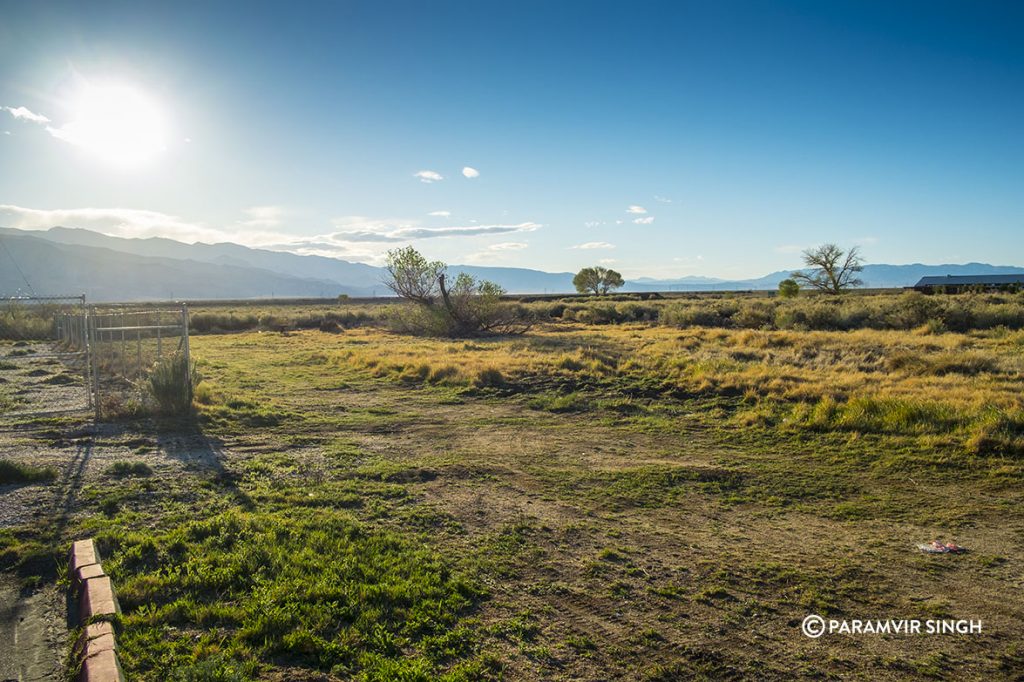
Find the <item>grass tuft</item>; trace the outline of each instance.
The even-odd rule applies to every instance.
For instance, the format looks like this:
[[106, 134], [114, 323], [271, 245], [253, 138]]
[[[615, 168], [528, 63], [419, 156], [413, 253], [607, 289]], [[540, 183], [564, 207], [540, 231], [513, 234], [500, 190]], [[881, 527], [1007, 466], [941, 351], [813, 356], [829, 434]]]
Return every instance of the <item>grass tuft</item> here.
[[57, 476], [57, 470], [52, 467], [38, 467], [5, 459], [0, 459], [0, 484], [17, 484], [47, 482], [54, 480]]

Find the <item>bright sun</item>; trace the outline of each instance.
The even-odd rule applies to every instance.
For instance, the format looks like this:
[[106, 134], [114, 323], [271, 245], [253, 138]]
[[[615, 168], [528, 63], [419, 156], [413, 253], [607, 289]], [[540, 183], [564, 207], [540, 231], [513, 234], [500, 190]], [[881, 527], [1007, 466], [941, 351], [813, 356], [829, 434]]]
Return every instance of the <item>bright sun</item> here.
[[135, 168], [153, 161], [165, 148], [167, 135], [164, 116], [156, 102], [137, 89], [125, 85], [81, 83], [78, 90], [70, 102], [71, 120], [53, 133], [59, 137], [86, 150], [101, 161], [122, 168]]

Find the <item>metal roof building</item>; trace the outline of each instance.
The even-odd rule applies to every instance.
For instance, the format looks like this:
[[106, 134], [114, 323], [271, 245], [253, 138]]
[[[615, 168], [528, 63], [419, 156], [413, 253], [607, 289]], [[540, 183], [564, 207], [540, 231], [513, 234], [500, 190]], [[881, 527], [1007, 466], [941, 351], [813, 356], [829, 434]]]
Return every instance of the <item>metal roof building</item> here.
[[1016, 287], [1024, 287], [1024, 273], [1020, 274], [976, 275], [953, 276], [955, 275], [922, 277], [913, 288], [919, 291], [933, 291], [941, 287], [947, 290], [956, 291], [971, 288], [998, 289]]

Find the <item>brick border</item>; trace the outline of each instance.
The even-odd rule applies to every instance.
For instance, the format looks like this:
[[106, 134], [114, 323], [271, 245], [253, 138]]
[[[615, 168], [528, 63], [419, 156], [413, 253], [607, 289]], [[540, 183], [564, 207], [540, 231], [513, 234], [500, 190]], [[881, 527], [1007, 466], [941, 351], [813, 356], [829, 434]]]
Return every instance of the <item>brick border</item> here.
[[80, 664], [77, 682], [124, 682], [124, 675], [119, 660], [113, 625], [107, 620], [93, 620], [99, 618], [108, 618], [121, 612], [110, 578], [104, 572], [94, 540], [90, 538], [74, 542], [70, 549], [68, 572], [71, 579], [71, 596], [78, 604], [78, 620], [83, 629], [74, 646], [72, 659]]

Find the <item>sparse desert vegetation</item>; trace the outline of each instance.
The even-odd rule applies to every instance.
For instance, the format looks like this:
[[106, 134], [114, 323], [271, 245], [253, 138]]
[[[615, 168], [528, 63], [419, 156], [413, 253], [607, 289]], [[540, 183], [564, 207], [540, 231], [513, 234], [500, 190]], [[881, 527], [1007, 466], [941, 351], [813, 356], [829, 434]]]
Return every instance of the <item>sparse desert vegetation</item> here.
[[[211, 325], [191, 340], [199, 376], [192, 420], [126, 419], [90, 436], [70, 421], [53, 421], [20, 464], [58, 473], [17, 482], [27, 492], [62, 486], [72, 503], [60, 523], [13, 525], [0, 532], [0, 563], [23, 580], [55, 580], [69, 538], [95, 536], [122, 601], [117, 626], [123, 664], [132, 679], [450, 680], [760, 678], [821, 677], [840, 669], [874, 679], [927, 679], [970, 670], [974, 676], [1005, 677], [1024, 663], [1013, 633], [1024, 613], [1011, 595], [1019, 578], [1024, 438], [1021, 297], [1013, 294], [936, 297], [858, 294], [839, 297], [681, 296], [664, 300], [521, 301], [540, 322], [524, 335], [450, 339], [397, 334], [387, 324], [391, 308], [356, 302], [322, 307], [223, 306], [193, 311]], [[850, 618], [982, 618], [981, 636], [809, 640], [798, 629], [807, 613]], [[952, 537], [973, 551], [957, 556], [925, 556], [916, 543]], [[359, 321], [320, 331], [327, 315]]]

